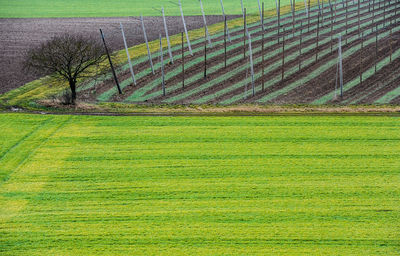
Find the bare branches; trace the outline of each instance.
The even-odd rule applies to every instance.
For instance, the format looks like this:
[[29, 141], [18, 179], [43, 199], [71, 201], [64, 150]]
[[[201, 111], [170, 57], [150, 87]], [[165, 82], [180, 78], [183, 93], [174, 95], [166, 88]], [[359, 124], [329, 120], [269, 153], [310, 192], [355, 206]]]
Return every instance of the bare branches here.
[[[101, 64], [105, 58], [103, 48], [99, 40], [95, 40], [91, 38], [80, 35], [73, 35], [68, 34], [54, 38], [36, 48], [30, 50], [27, 55], [25, 60], [24, 67], [27, 71], [34, 72], [40, 75], [51, 75], [62, 80], [68, 80], [72, 93], [72, 102], [74, 103], [76, 96], [75, 89], [77, 81], [80, 78], [91, 76], [96, 76], [103, 69]], [[89, 72], [89, 67], [95, 67], [93, 71]]]

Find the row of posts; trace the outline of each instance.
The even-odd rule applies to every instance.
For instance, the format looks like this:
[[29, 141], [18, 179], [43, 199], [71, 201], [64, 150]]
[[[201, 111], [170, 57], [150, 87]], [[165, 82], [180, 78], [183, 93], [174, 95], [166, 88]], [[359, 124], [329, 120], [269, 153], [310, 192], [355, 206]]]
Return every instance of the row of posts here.
[[[246, 37], [248, 41], [248, 45], [252, 90], [252, 95], [255, 96], [255, 87], [254, 74], [253, 57], [251, 43], [251, 36], [247, 28], [246, 17], [246, 8], [243, 7], [243, 1], [241, 0], [243, 16], [243, 39], [244, 45], [243, 50], [244, 59], [246, 59]], [[340, 95], [343, 96], [343, 72], [342, 45], [341, 34], [339, 37], [337, 71], [335, 89], [336, 94], [338, 76], [340, 84]], [[201, 0], [200, 1], [205, 31], [204, 54], [204, 78], [207, 78], [207, 43], [212, 47], [211, 38], [207, 26], [205, 14]], [[262, 92], [265, 88], [264, 83], [264, 26], [264, 3], [260, 7], [260, 1], [258, 0], [260, 14], [262, 33]], [[229, 30], [227, 24], [227, 20], [222, 1], [220, 0], [224, 19], [224, 66], [227, 67], [227, 37], [231, 41]], [[134, 73], [122, 23], [120, 25], [123, 39], [133, 83], [136, 85], [136, 81]], [[324, 7], [322, 2], [322, 9], [318, 0], [318, 18], [317, 29], [316, 52], [316, 62], [318, 59], [320, 19], [323, 18]], [[159, 35], [160, 45], [162, 87], [163, 95], [166, 96], [163, 53], [162, 38], [161, 34]], [[122, 93], [111, 59], [109, 55], [103, 32], [100, 30], [103, 42], [118, 90], [121, 95]], [[147, 48], [149, 61], [153, 74], [155, 73], [142, 15], [140, 19]], [[282, 43], [282, 71], [281, 82], [284, 78], [285, 50], [285, 36], [286, 32], [283, 28]], [[165, 17], [164, 9], [162, 8], [162, 13], [168, 46], [168, 51], [171, 64], [173, 60]], [[182, 87], [185, 87], [184, 47], [184, 36], [182, 31], [181, 37], [182, 43]], [[187, 42], [190, 54], [193, 55], [183, 14], [181, 2], [179, 0], [179, 4]], [[280, 0], [275, 0], [277, 13], [277, 27], [278, 34], [277, 39], [279, 44], [280, 32]], [[332, 43], [333, 21], [336, 17], [336, 3], [334, 11], [330, 0], [329, 5], [331, 13], [331, 53], [333, 49]], [[291, 0], [292, 24], [292, 31], [294, 37], [295, 17], [296, 6], [294, 0]], [[308, 32], [310, 28], [310, 10], [309, 12], [310, 1], [304, 0], [306, 14], [308, 21]], [[302, 29], [300, 33], [299, 54], [300, 52], [299, 63], [299, 70], [301, 69]], [[361, 0], [358, 0], [358, 31], [360, 36], [360, 4]], [[362, 83], [362, 57], [360, 54], [360, 83]], [[346, 1], [346, 33], [347, 34], [348, 6], [348, 1]], [[378, 31], [376, 28], [376, 60], [378, 49]], [[384, 24], [386, 24], [385, 15], [386, 17], [386, 3], [384, 3]], [[373, 10], [375, 10], [375, 3], [373, 3]], [[370, 1], [369, 3], [369, 11], [371, 8]], [[301, 20], [301, 28], [304, 23]], [[375, 62], [375, 73], [376, 67], [377, 59]], [[335, 13], [335, 17], [333, 19], [333, 13]], [[347, 43], [347, 37], [346, 35], [346, 45]], [[343, 8], [345, 5], [343, 1]]]

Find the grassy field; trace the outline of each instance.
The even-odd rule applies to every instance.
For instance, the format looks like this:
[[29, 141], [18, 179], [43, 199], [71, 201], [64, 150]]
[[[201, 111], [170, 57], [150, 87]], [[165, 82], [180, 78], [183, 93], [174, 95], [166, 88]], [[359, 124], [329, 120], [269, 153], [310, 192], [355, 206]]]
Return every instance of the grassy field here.
[[276, 116], [272, 117], [103, 117], [0, 114], [0, 255], [335, 255], [400, 255], [400, 175], [399, 117]]
[[[79, 0], [29, 0], [0, 0], [0, 18], [33, 18], [72, 17], [105, 17], [128, 16], [139, 16], [141, 13], [145, 16], [160, 16], [160, 13], [152, 9], [153, 7], [158, 9], [163, 5], [168, 16], [180, 16], [179, 8], [168, 1], [162, 0], [143, 1], [141, 0], [103, 0], [99, 1], [91, 0], [87, 0], [83, 1]], [[182, 0], [183, 10], [185, 15], [201, 15], [200, 6], [198, 0]], [[221, 10], [220, 1], [216, 0], [202, 0], [206, 14], [221, 15]], [[241, 14], [241, 5], [239, 0], [224, 0], [224, 6], [227, 14]], [[258, 4], [256, 0], [243, 0], [244, 4], [250, 13], [258, 13]], [[266, 9], [275, 8], [275, 0], [264, 1]], [[286, 5], [291, 2], [288, 0], [281, 0], [281, 5]], [[300, 4], [304, 4], [304, 0], [296, 0]], [[172, 2], [178, 3], [177, 0]]]

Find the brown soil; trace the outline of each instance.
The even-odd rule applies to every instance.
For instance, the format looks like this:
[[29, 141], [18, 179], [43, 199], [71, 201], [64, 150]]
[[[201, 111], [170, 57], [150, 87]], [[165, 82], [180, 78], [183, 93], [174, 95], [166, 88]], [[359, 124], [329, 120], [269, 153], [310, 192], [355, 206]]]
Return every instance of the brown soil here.
[[[220, 69], [218, 73], [210, 75], [205, 79], [201, 79], [196, 81], [191, 84], [186, 84], [185, 88], [176, 90], [173, 92], [169, 92], [166, 97], [157, 97], [148, 102], [156, 103], [181, 93], [184, 91], [188, 91], [199, 86], [209, 80], [223, 75], [230, 70], [244, 64], [246, 62], [242, 59], [230, 65], [225, 69]], [[206, 91], [203, 91], [175, 103], [189, 103], [195, 99], [208, 94], [211, 94], [225, 87], [230, 85], [232, 81], [237, 81], [244, 78], [245, 74], [237, 74], [236, 76], [227, 78], [228, 79], [221, 84], [214, 86]], [[185, 77], [188, 78], [193, 75], [204, 69], [204, 63], [202, 62], [195, 65], [195, 66], [185, 70]], [[218, 56], [207, 60], [207, 66], [211, 67], [224, 61], [222, 56]], [[181, 82], [181, 75], [178, 75], [165, 82], [167, 85], [178, 84]], [[228, 52], [228, 56], [242, 55], [244, 50], [240, 47]], [[265, 49], [265, 52], [272, 51], [282, 46], [280, 44], [275, 44], [270, 47]], [[267, 31], [274, 31], [276, 23], [266, 24]], [[208, 53], [219, 49], [223, 49], [223, 45], [215, 45], [213, 48], [208, 50]], [[265, 66], [276, 61], [279, 56], [278, 56], [273, 59], [266, 58]], [[289, 35], [291, 32], [291, 22], [281, 26], [286, 28]], [[253, 49], [261, 45], [261, 40], [253, 41]], [[314, 29], [307, 33], [303, 33], [303, 36], [308, 34], [313, 35], [317, 31]], [[159, 75], [149, 77], [149, 81], [153, 81], [155, 79], [159, 79]], [[266, 38], [264, 42], [273, 41], [277, 41], [277, 38]], [[301, 19], [297, 18], [295, 23], [300, 23], [302, 19], [304, 22], [305, 20], [302, 14]], [[204, 50], [196, 54], [196, 58], [204, 55]], [[313, 39], [303, 42], [305, 45], [313, 43]], [[161, 86], [148, 92], [150, 93], [159, 90]], [[256, 57], [261, 56], [261, 53], [258, 53], [253, 55]], [[261, 65], [257, 65], [255, 69], [261, 69]], [[127, 91], [125, 95], [129, 95], [133, 92]], [[238, 39], [233, 42], [239, 42], [243, 39]], [[244, 32], [240, 31], [234, 34], [241, 34]], [[261, 33], [254, 33], [253, 36], [254, 37]], [[295, 39], [288, 39], [287, 42], [288, 43]], [[291, 49], [288, 53], [298, 49]], [[214, 101], [217, 102], [222, 99], [219, 98]], [[310, 24], [316, 26], [316, 22]], [[230, 97], [231, 93], [225, 97]], [[316, 13], [314, 12], [313, 16], [315, 17]], [[285, 19], [291, 21], [291, 18]], [[235, 92], [231, 94], [237, 94]]]
[[[123, 42], [119, 26], [119, 22], [123, 23], [129, 46], [140, 44], [144, 42], [143, 33], [141, 29], [140, 21], [127, 17], [122, 18], [64, 18], [22, 19], [0, 19], [0, 68], [2, 71], [0, 74], [0, 94], [18, 87], [28, 82], [38, 78], [37, 76], [22, 72], [22, 64], [25, 53], [32, 47], [37, 46], [55, 36], [65, 33], [75, 33], [95, 36], [99, 36], [99, 28], [102, 28], [106, 36], [107, 42], [113, 50], [118, 50], [123, 48]], [[149, 40], [154, 40], [158, 38], [159, 33], [163, 31], [162, 17], [145, 17], [145, 25]], [[167, 17], [168, 30], [171, 35], [179, 33], [182, 29], [182, 22], [180, 17]], [[185, 19], [189, 29], [194, 29], [202, 27], [203, 23], [201, 16], [186, 16]], [[207, 16], [208, 25], [223, 21], [222, 16], [213, 15], [215, 16]], [[234, 18], [238, 16], [228, 16], [228, 19]]]
[[[333, 66], [307, 83], [292, 90], [286, 94], [278, 97], [269, 103], [274, 103], [283, 104], [289, 102], [293, 102], [305, 104], [310, 102], [323, 96], [328, 92], [333, 91], [335, 86], [336, 66]], [[344, 83], [350, 82], [352, 80], [359, 77], [360, 71], [360, 56], [361, 52], [358, 51], [347, 58], [343, 61], [344, 79]], [[373, 44], [364, 48], [362, 56], [363, 58], [363, 72], [374, 65], [375, 59], [375, 45]], [[343, 99], [338, 99], [334, 101], [330, 103], [339, 103], [343, 100], [351, 99], [357, 92], [363, 91], [363, 87], [368, 85], [364, 82], [363, 86], [357, 86], [345, 93]], [[378, 62], [385, 58], [388, 52], [388, 46], [381, 44], [387, 39], [380, 39], [381, 46], [378, 53]], [[400, 42], [392, 46], [397, 50], [400, 46]], [[360, 41], [355, 41], [353, 45], [360, 44]], [[330, 56], [329, 59], [335, 58], [337, 56]], [[320, 60], [317, 64], [321, 65]], [[349, 47], [343, 47], [344, 50]], [[372, 86], [376, 86], [376, 82], [375, 85], [369, 85]]]

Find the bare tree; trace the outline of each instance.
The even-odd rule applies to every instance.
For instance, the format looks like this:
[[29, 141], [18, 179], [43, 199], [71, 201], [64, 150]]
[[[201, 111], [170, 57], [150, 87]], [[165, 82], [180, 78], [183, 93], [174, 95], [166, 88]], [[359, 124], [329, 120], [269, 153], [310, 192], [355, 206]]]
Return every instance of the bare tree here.
[[[104, 53], [104, 49], [100, 40], [96, 40], [82, 35], [76, 35], [66, 34], [64, 35], [55, 37], [37, 47], [30, 50], [27, 54], [24, 66], [28, 71], [32, 71], [42, 75], [50, 75], [58, 79], [68, 82], [71, 90], [71, 103], [75, 105], [76, 97], [76, 87], [78, 79], [84, 77], [93, 77], [102, 70], [101, 64], [105, 58]], [[94, 69], [88, 69], [95, 66], [98, 66]]]

